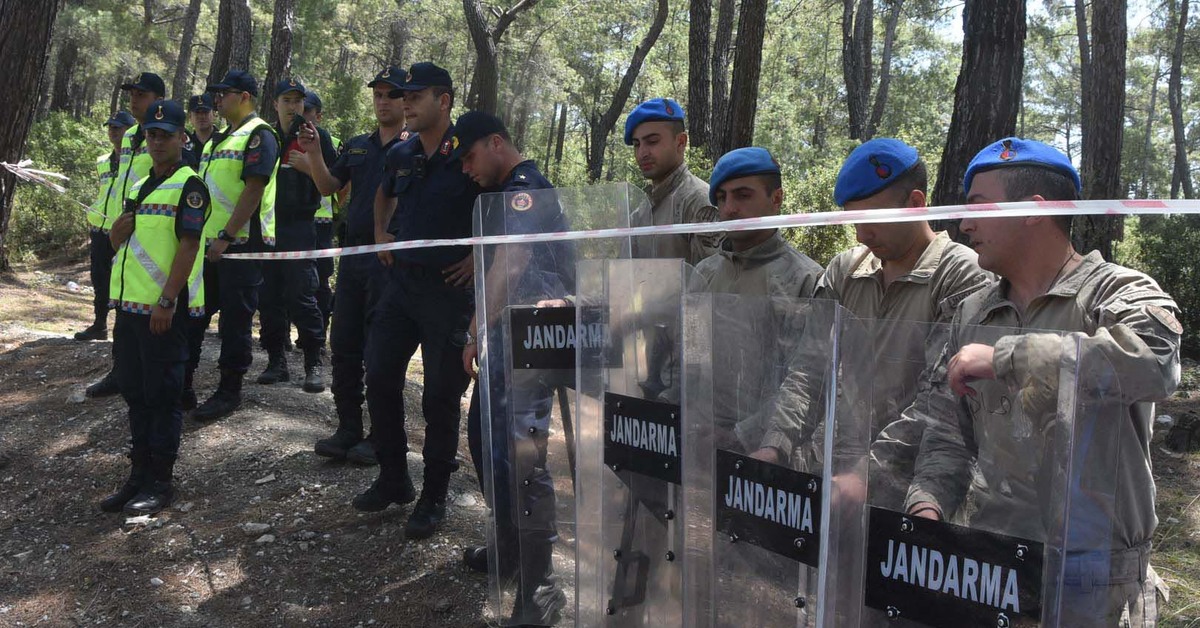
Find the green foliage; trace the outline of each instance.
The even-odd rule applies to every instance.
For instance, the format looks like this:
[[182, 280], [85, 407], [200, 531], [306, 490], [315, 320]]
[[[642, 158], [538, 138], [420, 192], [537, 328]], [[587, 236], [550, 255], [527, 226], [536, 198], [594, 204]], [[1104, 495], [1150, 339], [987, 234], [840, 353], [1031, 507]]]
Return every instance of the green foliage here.
[[95, 165], [95, 159], [110, 147], [104, 130], [97, 121], [78, 121], [64, 113], [53, 113], [36, 122], [31, 129], [26, 156], [33, 161], [33, 168], [60, 173], [69, 177], [64, 195], [34, 184], [21, 184], [16, 191], [11, 222], [12, 240], [16, 254], [24, 258], [73, 251], [86, 244], [88, 231], [84, 209], [76, 203], [89, 205], [94, 201], [99, 185]]
[[[1142, 270], [1157, 280], [1162, 288], [1174, 297], [1181, 310], [1180, 321], [1184, 328], [1183, 351], [1190, 356], [1200, 355], [1200, 306], [1200, 268], [1194, 255], [1189, 253], [1200, 250], [1200, 216], [1194, 215], [1170, 216], [1144, 216], [1139, 221], [1136, 241], [1138, 245], [1136, 253]], [[1180, 254], [1183, 250], [1190, 254]]]
[[[811, 167], [799, 177], [785, 169], [784, 178], [784, 201], [783, 214], [816, 213], [838, 211], [831, 194], [840, 168], [827, 166]], [[844, 224], [829, 226], [793, 228], [784, 231], [784, 238], [802, 252], [824, 266], [839, 252], [848, 248], [855, 243], [852, 229]]]

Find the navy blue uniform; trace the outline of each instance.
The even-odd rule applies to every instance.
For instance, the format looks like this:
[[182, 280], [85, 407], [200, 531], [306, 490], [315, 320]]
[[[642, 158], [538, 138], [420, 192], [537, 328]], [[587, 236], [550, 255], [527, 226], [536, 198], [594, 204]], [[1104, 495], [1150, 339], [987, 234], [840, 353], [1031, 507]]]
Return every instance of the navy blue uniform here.
[[[361, 434], [363, 429], [362, 406], [364, 399], [363, 364], [370, 314], [378, 300], [385, 278], [382, 265], [374, 254], [341, 257], [329, 338], [331, 354], [332, 390], [338, 414], [340, 428]], [[342, 209], [342, 223], [344, 227], [342, 246], [374, 245], [374, 199], [384, 172], [388, 150], [402, 140], [396, 136], [383, 146], [377, 131], [350, 139], [329, 171], [344, 186], [349, 182], [351, 190], [349, 200]]]
[[[320, 349], [325, 345], [323, 317], [316, 301], [318, 278], [315, 260], [282, 260], [269, 263], [263, 268], [264, 281], [260, 295], [261, 342], [271, 355], [282, 354], [290, 332], [289, 320], [299, 331], [299, 346], [304, 350], [306, 367], [320, 363]], [[314, 218], [322, 197], [311, 178], [284, 162], [277, 173], [275, 206], [276, 228], [276, 251], [300, 251], [316, 249], [317, 240]], [[322, 129], [317, 129], [322, 156], [328, 166], [336, 157], [329, 133]], [[277, 134], [286, 136], [283, 130], [276, 127]]]
[[[505, 367], [510, 339], [502, 330], [502, 319], [495, 320], [487, 327], [488, 381], [491, 410], [491, 465], [493, 472], [491, 503], [499, 529], [495, 531], [502, 562], [515, 560], [520, 552], [526, 562], [549, 558], [550, 545], [556, 540], [553, 480], [546, 470], [547, 440], [552, 406], [552, 384], [541, 377], [524, 378], [522, 387], [508, 387], [505, 381]], [[569, 224], [558, 203], [548, 194], [535, 191], [554, 187], [529, 160], [516, 166], [500, 189], [505, 194], [483, 196], [483, 235], [515, 235], [569, 230]], [[499, 246], [530, 248], [525, 268], [508, 270], [509, 282], [488, 289], [506, 290], [508, 305], [535, 304], [540, 300], [561, 298], [574, 292], [575, 248], [572, 242], [547, 242], [524, 245], [483, 246], [484, 269], [490, 269]], [[483, 440], [479, 385], [475, 386], [468, 415], [468, 440], [476, 473], [483, 484]], [[521, 519], [513, 509], [535, 513], [538, 520], [527, 520], [525, 539], [519, 541], [513, 523]], [[531, 443], [534, 447], [515, 447], [516, 439]]]
[[[367, 395], [382, 477], [396, 473], [406, 465], [407, 441], [403, 394], [409, 360], [419, 346], [422, 350], [425, 380], [422, 403], [426, 429], [423, 453], [425, 468], [424, 493], [437, 500], [444, 499], [450, 476], [457, 468], [456, 456], [461, 418], [460, 400], [470, 380], [461, 365], [461, 348], [454, 344], [455, 331], [466, 330], [472, 310], [472, 288], [446, 284], [441, 270], [469, 255], [470, 247], [441, 247], [396, 252], [395, 261], [371, 320], [371, 339], [366, 352]], [[431, 157], [426, 155], [418, 137], [389, 148], [385, 173], [381, 185], [385, 194], [397, 200], [395, 227], [396, 240], [470, 237], [472, 209], [480, 190], [461, 170], [461, 162], [450, 157], [453, 126], [449, 128]]]
[[[174, 460], [178, 453], [183, 418], [180, 399], [188, 350], [187, 332], [189, 297], [186, 284], [179, 294], [171, 328], [162, 335], [151, 334], [149, 313], [132, 313], [118, 308], [115, 325], [113, 351], [118, 385], [129, 407], [129, 421], [134, 459], [152, 457]], [[185, 182], [175, 214], [176, 235], [180, 239], [201, 237], [209, 201], [208, 189], [200, 178], [194, 177]], [[175, 173], [176, 167], [162, 177], [156, 177], [152, 171], [141, 190], [146, 195]], [[137, 264], [136, 260], [122, 254], [116, 261], [114, 272], [122, 272], [123, 264]], [[198, 208], [186, 201], [197, 193], [204, 200]]]
[[[262, 283], [262, 261], [225, 259], [213, 264], [206, 259], [204, 263], [205, 305], [205, 316], [191, 321], [188, 334], [189, 352], [188, 374], [193, 373], [199, 362], [204, 334], [215, 312], [222, 311], [220, 326], [221, 348], [218, 363], [220, 369], [245, 374], [252, 362], [252, 320], [258, 305], [259, 290]], [[271, 178], [280, 149], [275, 133], [264, 127], [256, 130], [257, 141], [252, 137], [243, 156], [242, 180], [254, 177]], [[226, 249], [227, 253], [253, 252], [266, 250], [258, 217], [254, 213], [249, 222], [249, 241], [243, 244], [231, 245]], [[210, 142], [221, 142], [225, 136], [247, 121], [229, 126], [226, 133], [217, 132], [210, 138]]]

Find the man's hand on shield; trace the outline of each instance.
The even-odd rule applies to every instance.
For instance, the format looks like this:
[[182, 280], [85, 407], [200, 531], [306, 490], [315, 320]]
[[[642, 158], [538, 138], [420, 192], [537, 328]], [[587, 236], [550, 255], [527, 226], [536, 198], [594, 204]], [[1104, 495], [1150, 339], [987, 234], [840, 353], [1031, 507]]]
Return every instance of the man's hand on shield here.
[[918, 502], [908, 509], [908, 515], [929, 519], [937, 521], [942, 521], [941, 511], [936, 505], [929, 502]]
[[536, 307], [541, 308], [554, 308], [569, 307], [569, 302], [565, 299], [547, 299], [545, 300], [541, 300], [536, 303]]
[[751, 454], [751, 458], [772, 464], [779, 465], [781, 458], [779, 450], [771, 446], [767, 446], [759, 449]]
[[954, 393], [960, 396], [974, 396], [978, 393], [968, 385], [972, 382], [983, 379], [995, 379], [996, 375], [993, 366], [994, 348], [988, 345], [980, 344], [968, 344], [961, 349], [951, 359], [948, 366], [948, 377], [949, 383]]

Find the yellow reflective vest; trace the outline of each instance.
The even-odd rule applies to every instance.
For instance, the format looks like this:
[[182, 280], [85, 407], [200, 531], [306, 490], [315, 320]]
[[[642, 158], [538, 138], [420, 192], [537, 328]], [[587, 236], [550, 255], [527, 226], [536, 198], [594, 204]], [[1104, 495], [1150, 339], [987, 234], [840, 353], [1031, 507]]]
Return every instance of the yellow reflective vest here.
[[[316, 223], [332, 223], [334, 218], [335, 210], [338, 207], [336, 193], [333, 195], [322, 197], [320, 206], [316, 212], [314, 218]], [[342, 141], [338, 138], [331, 135], [332, 144], [335, 150], [340, 152], [342, 147]]]
[[[254, 114], [243, 125], [218, 141], [213, 137], [205, 144], [201, 160], [202, 175], [211, 196], [211, 207], [204, 229], [204, 237], [208, 240], [216, 239], [219, 232], [223, 229], [234, 212], [235, 206], [245, 187], [242, 177], [243, 159], [254, 132], [262, 126], [274, 133], [269, 124]], [[275, 204], [276, 176], [280, 162], [277, 157], [272, 175], [264, 191], [257, 213], [264, 245], [275, 246]], [[234, 236], [236, 245], [249, 241], [249, 221]]]
[[149, 175], [153, 162], [148, 152], [144, 138], [135, 151], [132, 146], [133, 139], [140, 128], [140, 124], [136, 124], [127, 130], [122, 140], [117, 172], [113, 183], [115, 196], [118, 201], [114, 216], [119, 216], [122, 210], [122, 200], [126, 198], [132, 185]]
[[101, 184], [95, 201], [87, 214], [87, 221], [93, 229], [106, 233], [110, 230], [112, 223], [120, 215], [122, 206], [120, 195], [115, 184], [117, 179], [117, 171], [112, 166], [111, 158], [112, 151], [99, 156], [96, 161], [97, 173]]
[[[182, 165], [135, 206], [135, 230], [117, 252], [110, 282], [110, 306], [128, 312], [148, 315], [163, 293], [179, 244], [176, 228], [176, 216], [185, 183], [192, 178], [200, 179], [196, 172], [186, 165]], [[204, 314], [203, 255], [201, 251], [196, 257], [187, 280], [188, 314], [196, 318]], [[131, 203], [137, 202], [143, 185], [150, 177], [144, 177], [131, 186], [126, 199]]]

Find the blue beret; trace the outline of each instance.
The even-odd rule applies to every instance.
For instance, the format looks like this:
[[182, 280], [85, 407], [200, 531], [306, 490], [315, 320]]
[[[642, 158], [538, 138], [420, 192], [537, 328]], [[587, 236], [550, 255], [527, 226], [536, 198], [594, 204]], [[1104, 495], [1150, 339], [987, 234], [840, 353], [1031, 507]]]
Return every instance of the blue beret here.
[[897, 139], [887, 138], [878, 138], [867, 141], [853, 150], [842, 166], [837, 179], [834, 192], [835, 203], [839, 206], [844, 206], [850, 202], [870, 197], [888, 187], [919, 161], [918, 150]]
[[633, 131], [642, 123], [653, 121], [673, 121], [684, 122], [685, 110], [675, 101], [668, 98], [656, 98], [644, 102], [639, 105], [627, 116], [625, 128], [624, 140], [626, 145], [633, 145]]
[[727, 153], [720, 158], [715, 166], [710, 178], [709, 200], [712, 205], [716, 206], [716, 191], [728, 180], [757, 175], [781, 174], [780, 166], [773, 156], [766, 149], [757, 147], [748, 147], [733, 150]]
[[1020, 166], [1040, 167], [1056, 171], [1072, 179], [1077, 194], [1081, 193], [1082, 187], [1080, 175], [1067, 156], [1058, 150], [1042, 142], [1014, 137], [1010, 137], [996, 142], [984, 148], [971, 161], [964, 176], [963, 189], [964, 193], [969, 193], [973, 178], [976, 174], [1001, 167]]

